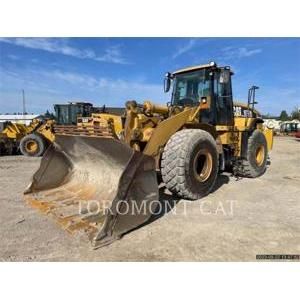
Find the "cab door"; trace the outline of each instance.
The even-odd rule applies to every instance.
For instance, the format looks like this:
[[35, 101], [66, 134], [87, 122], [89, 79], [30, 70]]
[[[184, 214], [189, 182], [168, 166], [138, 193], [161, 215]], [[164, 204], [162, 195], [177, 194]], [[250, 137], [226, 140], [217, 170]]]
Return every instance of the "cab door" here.
[[231, 126], [234, 124], [233, 105], [232, 89], [231, 82], [231, 71], [225, 68], [215, 73], [213, 94], [214, 92], [215, 103], [216, 125], [224, 125]]

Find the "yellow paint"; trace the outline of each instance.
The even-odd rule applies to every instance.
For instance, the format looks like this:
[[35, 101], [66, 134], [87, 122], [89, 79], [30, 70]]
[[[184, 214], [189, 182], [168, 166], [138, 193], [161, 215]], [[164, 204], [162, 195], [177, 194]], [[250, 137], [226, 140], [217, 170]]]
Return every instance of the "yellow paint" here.
[[165, 106], [154, 104], [150, 101], [145, 101], [143, 105], [143, 108], [146, 114], [151, 114], [156, 113], [166, 115], [164, 114], [168, 114], [169, 110], [170, 109], [166, 106]]
[[25, 147], [27, 152], [31, 153], [36, 151], [38, 147], [38, 145], [36, 141], [32, 140], [31, 140], [27, 142]]
[[258, 166], [261, 166], [264, 161], [265, 155], [265, 150], [263, 145], [260, 145], [257, 149], [255, 155], [256, 162]]
[[0, 136], [6, 138], [12, 139], [19, 140], [24, 136], [27, 134], [27, 129], [26, 125], [18, 123], [11, 123], [11, 121], [1, 133]]
[[268, 152], [269, 151], [271, 151], [273, 147], [273, 138], [274, 134], [273, 129], [271, 129], [265, 128], [263, 131], [264, 134], [267, 141]]
[[37, 132], [43, 136], [44, 136], [45, 139], [52, 143], [54, 142], [55, 138], [54, 132], [53, 131], [53, 127], [55, 122], [52, 120], [48, 120], [34, 131], [34, 128], [32, 132]]
[[232, 143], [232, 136], [229, 132], [223, 131], [225, 132], [219, 132], [219, 137], [223, 146], [225, 144], [227, 145]]
[[188, 119], [194, 112], [198, 108], [189, 108], [175, 115], [170, 117], [159, 123], [153, 132], [151, 137], [144, 150], [143, 153], [151, 156], [155, 156], [159, 154], [160, 148], [164, 146], [172, 135], [179, 130], [183, 125], [187, 123]]
[[121, 133], [122, 129], [122, 123], [121, 116], [111, 114], [107, 113], [93, 113], [91, 116], [92, 119], [93, 117], [93, 123], [95, 123], [95, 121], [105, 120], [106, 122], [110, 123], [116, 134], [118, 135]]

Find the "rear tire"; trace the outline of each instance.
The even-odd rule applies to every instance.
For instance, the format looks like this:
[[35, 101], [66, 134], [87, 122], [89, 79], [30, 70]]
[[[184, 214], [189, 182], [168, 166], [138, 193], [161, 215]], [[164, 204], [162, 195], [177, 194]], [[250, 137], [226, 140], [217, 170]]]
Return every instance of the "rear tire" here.
[[216, 143], [213, 137], [206, 131], [198, 129], [183, 129], [172, 136], [166, 145], [162, 155], [161, 168], [162, 179], [168, 189], [173, 193], [180, 197], [187, 199], [200, 199], [209, 193], [214, 186], [218, 173], [218, 165], [219, 161]]
[[22, 138], [20, 142], [20, 150], [23, 155], [33, 157], [38, 157], [43, 155], [47, 147], [47, 143], [43, 137], [37, 134], [29, 134]]
[[247, 159], [242, 161], [242, 168], [239, 168], [238, 175], [243, 177], [254, 178], [260, 176], [265, 172], [267, 163], [268, 152], [267, 143], [266, 139], [264, 135], [261, 131], [256, 129], [251, 135], [248, 140]]

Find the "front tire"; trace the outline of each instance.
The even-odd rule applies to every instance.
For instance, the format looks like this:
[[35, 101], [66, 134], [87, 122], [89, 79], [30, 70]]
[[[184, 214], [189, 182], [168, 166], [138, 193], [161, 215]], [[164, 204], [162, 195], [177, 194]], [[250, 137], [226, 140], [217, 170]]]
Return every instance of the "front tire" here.
[[198, 129], [183, 129], [172, 136], [166, 145], [162, 155], [161, 168], [162, 179], [168, 189], [173, 193], [180, 197], [187, 199], [200, 199], [209, 193], [214, 186], [218, 173], [218, 155], [216, 142], [212, 136], [206, 131]]
[[20, 150], [23, 155], [33, 157], [38, 157], [43, 155], [47, 147], [45, 139], [41, 136], [37, 134], [29, 134], [27, 135], [21, 139], [20, 144]]

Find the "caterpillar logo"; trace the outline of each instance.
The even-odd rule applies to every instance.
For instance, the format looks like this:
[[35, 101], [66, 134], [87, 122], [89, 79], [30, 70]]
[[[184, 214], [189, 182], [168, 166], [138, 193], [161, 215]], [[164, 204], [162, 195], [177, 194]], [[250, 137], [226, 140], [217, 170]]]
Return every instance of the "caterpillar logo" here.
[[234, 111], [234, 116], [237, 117], [243, 117], [252, 118], [253, 116], [253, 114], [251, 110], [243, 108], [244, 107], [239, 106], [235, 106], [233, 107]]

